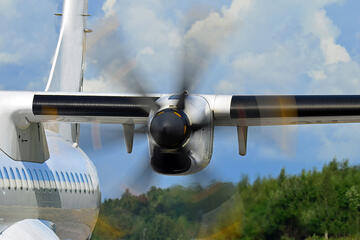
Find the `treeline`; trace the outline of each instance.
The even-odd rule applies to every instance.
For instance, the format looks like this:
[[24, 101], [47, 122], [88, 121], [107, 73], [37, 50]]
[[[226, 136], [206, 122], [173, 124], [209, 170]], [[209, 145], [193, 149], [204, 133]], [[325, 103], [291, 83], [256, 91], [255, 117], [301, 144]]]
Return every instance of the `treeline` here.
[[277, 178], [259, 178], [251, 183], [246, 176], [237, 184], [217, 182], [205, 187], [199, 185], [186, 187], [177, 186], [166, 189], [152, 187], [147, 193], [136, 196], [126, 191], [120, 199], [111, 199], [105, 200], [101, 207], [99, 219], [92, 237], [93, 240], [102, 239], [327, 239], [360, 239], [360, 166], [349, 166], [348, 161], [339, 162], [334, 159], [320, 171], [315, 170], [307, 171], [303, 170], [300, 175], [289, 176], [283, 168]]

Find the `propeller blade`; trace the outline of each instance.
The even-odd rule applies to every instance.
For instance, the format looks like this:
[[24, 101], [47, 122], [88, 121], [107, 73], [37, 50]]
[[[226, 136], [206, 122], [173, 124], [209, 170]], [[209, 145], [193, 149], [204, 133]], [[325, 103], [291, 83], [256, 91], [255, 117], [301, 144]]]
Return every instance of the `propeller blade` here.
[[154, 185], [155, 179], [156, 179], [156, 175], [155, 171], [151, 168], [150, 162], [149, 155], [147, 151], [143, 154], [143, 160], [141, 160], [142, 164], [135, 172], [131, 173], [126, 185], [127, 187], [132, 193], [137, 194], [147, 191], [150, 186]]
[[[297, 136], [297, 126], [284, 125], [270, 128], [262, 127], [261, 131], [268, 137], [272, 144], [278, 147], [284, 153], [289, 157], [293, 158], [296, 154]], [[289, 118], [296, 118], [298, 113], [294, 110], [290, 110], [285, 106], [290, 105], [296, 105], [296, 101], [294, 97], [287, 96], [283, 96], [273, 100], [273, 105], [278, 105], [279, 113], [284, 119]], [[259, 112], [260, 116], [267, 116], [272, 109], [265, 109]], [[257, 104], [264, 104], [264, 99], [260, 97], [256, 99]], [[265, 119], [262, 123], [262, 125], [267, 126]], [[269, 102], [266, 103], [269, 104]]]
[[[121, 145], [122, 144], [124, 140], [124, 135], [122, 130], [120, 126], [118, 125], [108, 125], [105, 127], [101, 128], [99, 124], [91, 124], [91, 130], [92, 142], [94, 150], [99, 150], [103, 148], [104, 147], [110, 147], [115, 144], [118, 145], [120, 140]], [[148, 129], [147, 125], [140, 125], [135, 127], [134, 132], [135, 135], [140, 134], [146, 134], [148, 133]]]
[[[100, 72], [104, 79], [110, 83], [112, 87], [119, 86], [126, 89], [131, 92], [143, 96], [147, 96], [150, 92], [154, 92], [146, 85], [147, 81], [139, 67], [136, 58], [132, 58], [127, 54], [123, 44], [119, 40], [119, 44], [114, 48], [111, 49], [115, 52], [106, 51], [108, 48], [107, 40], [111, 39], [111, 37], [116, 37], [119, 32], [120, 23], [116, 14], [112, 14], [111, 16], [105, 17], [94, 26], [92, 34], [88, 36], [87, 47], [88, 55], [93, 60], [89, 62], [96, 62], [95, 66], [100, 66]], [[157, 103], [149, 99], [148, 105], [150, 109], [156, 111], [160, 108]], [[95, 51], [99, 49], [104, 49], [104, 51]]]

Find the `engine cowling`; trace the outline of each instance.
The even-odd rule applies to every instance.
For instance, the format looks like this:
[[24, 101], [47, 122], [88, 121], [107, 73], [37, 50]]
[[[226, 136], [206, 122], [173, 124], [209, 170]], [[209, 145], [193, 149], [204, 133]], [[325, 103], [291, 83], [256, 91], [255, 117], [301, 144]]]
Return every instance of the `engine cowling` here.
[[161, 107], [156, 112], [152, 111], [149, 116], [149, 141], [151, 161], [152, 168], [159, 173], [170, 175], [185, 175], [195, 173], [206, 167], [209, 163], [212, 155], [214, 130], [213, 125], [213, 118], [209, 104], [202, 96], [187, 96], [184, 109], [180, 110], [175, 107], [178, 100], [178, 95], [160, 97], [156, 103]]

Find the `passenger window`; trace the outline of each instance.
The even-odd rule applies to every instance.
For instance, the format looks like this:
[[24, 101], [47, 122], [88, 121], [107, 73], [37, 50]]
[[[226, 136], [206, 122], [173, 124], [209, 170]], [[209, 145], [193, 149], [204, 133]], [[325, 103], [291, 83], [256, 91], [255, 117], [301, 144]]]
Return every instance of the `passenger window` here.
[[88, 176], [90, 181], [90, 184], [92, 191], [93, 194], [95, 190], [95, 188], [93, 184], [92, 177], [91, 179], [90, 173]]
[[9, 177], [7, 169], [5, 167], [3, 168], [4, 170], [5, 178], [8, 179], [9, 179]]
[[9, 190], [11, 188], [10, 184], [10, 180], [7, 169], [4, 167], [3, 166], [4, 174], [4, 182], [5, 188], [6, 186]]
[[77, 192], [77, 188], [78, 188], [76, 184], [75, 179], [73, 173], [70, 172], [70, 174], [72, 182], [73, 183], [75, 188], [75, 192]]
[[11, 179], [15, 180], [15, 175], [12, 168], [10, 166], [9, 170], [10, 168], [10, 175]]
[[3, 176], [1, 170], [0, 171], [0, 177], [1, 181], [0, 179], [1, 188], [5, 187], [4, 186], [4, 181]]
[[84, 183], [84, 179], [81, 173], [80, 174], [80, 178], [82, 183]]
[[35, 182], [37, 182], [38, 188], [44, 188], [43, 181], [40, 180], [42, 179], [40, 179], [38, 174], [36, 170], [35, 169], [33, 170], [35, 178]]
[[17, 167], [16, 169], [15, 167], [18, 179], [22, 179], [20, 173], [20, 172]]
[[[10, 169], [10, 179], [14, 181], [12, 181], [13, 187], [16, 191], [17, 185], [17, 184], [15, 180], [15, 175], [13, 170], [10, 166], [9, 171]], [[11, 185], [11, 180], [10, 183]]]
[[22, 174], [24, 181], [24, 186], [26, 189], [27, 191], [29, 189], [29, 185], [27, 177], [24, 169], [22, 167]]
[[69, 175], [66, 171], [66, 175], [67, 181], [70, 187], [68, 188], [70, 188], [70, 192], [72, 192], [73, 187], [69, 177]]
[[10, 166], [9, 171], [10, 169], [10, 175], [9, 173], [10, 179], [10, 184], [13, 189], [16, 189], [17, 185], [16, 187], [15, 176], [12, 168]]
[[49, 177], [50, 181], [55, 181], [55, 178], [53, 173], [50, 169], [49, 173]]
[[17, 178], [16, 179], [17, 186], [18, 184], [21, 190], [23, 189], [23, 187], [24, 184], [21, 177], [20, 172], [17, 167], [16, 169], [15, 167], [16, 175]]
[[88, 187], [88, 191], [90, 194], [91, 188], [88, 178], [86, 174], [84, 174], [85, 179]]
[[65, 191], [66, 193], [69, 188], [70, 188], [68, 184], [65, 179], [63, 172], [60, 172], [61, 176], [61, 180], [62, 182], [61, 183], [63, 187], [64, 189], [65, 187]]
[[88, 187], [85, 182], [82, 174], [80, 172], [79, 176], [80, 175], [81, 182], [83, 186], [83, 187], [85, 194], [87, 190], [88, 192]]
[[76, 181], [77, 183], [77, 187], [80, 193], [81, 193], [82, 189], [80, 182], [79, 177], [77, 173], [75, 173]]
[[78, 183], [80, 183], [80, 181], [77, 173], [75, 173], [75, 176]]
[[66, 180], [65, 180], [63, 172], [61, 172], [62, 181], [66, 182]]
[[31, 184], [32, 184], [32, 188], [35, 189], [35, 184], [33, 176], [30, 169], [28, 168], [27, 170]]
[[57, 171], [55, 171], [55, 174], [56, 178], [55, 182], [57, 186], [57, 187], [59, 190], [60, 192], [62, 189], [62, 184], [60, 178], [60, 177]]
[[39, 179], [40, 181], [43, 189], [45, 190], [45, 182], [43, 174], [41, 170], [39, 169], [37, 170], [39, 174], [38, 173]]
[[45, 183], [47, 190], [48, 188], [50, 192], [52, 187], [51, 185], [49, 175], [47, 171], [45, 170], [43, 170], [45, 174], [44, 175]]
[[75, 183], [75, 179], [73, 173], [70, 173], [71, 177], [73, 182]]
[[53, 173], [50, 169], [49, 174], [49, 176], [51, 187], [54, 188], [55, 192], [57, 189], [57, 188], [55, 184], [55, 178]]

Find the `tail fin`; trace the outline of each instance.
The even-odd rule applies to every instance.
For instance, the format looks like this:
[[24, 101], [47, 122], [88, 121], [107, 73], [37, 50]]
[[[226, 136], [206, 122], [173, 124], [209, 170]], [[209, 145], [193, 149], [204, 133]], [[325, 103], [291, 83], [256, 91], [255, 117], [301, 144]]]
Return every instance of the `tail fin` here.
[[[82, 92], [83, 78], [86, 37], [86, 18], [88, 15], [88, 0], [64, 0], [62, 17], [62, 21], [59, 38], [53, 59], [53, 63], [51, 69], [47, 85], [45, 91], [55, 91], [78, 92]], [[67, 140], [73, 142], [78, 142], [79, 126], [75, 124], [60, 123], [55, 125], [49, 125], [46, 127], [58, 132], [60, 134]]]

